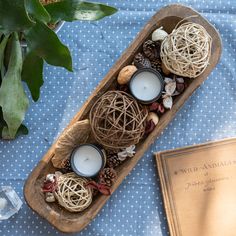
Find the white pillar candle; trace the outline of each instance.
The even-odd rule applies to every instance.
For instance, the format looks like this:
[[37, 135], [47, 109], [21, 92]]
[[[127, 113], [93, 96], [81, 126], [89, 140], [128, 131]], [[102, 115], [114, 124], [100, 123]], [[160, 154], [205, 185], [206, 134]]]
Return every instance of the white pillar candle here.
[[164, 84], [162, 76], [160, 73], [152, 69], [148, 68], [144, 68], [139, 70], [135, 72], [130, 81], [129, 87], [132, 94], [135, 98], [141, 102], [146, 104], [151, 103], [158, 99], [161, 95], [163, 88]]
[[71, 166], [73, 171], [77, 174], [86, 177], [92, 177], [98, 174], [104, 164], [105, 158], [103, 153], [99, 148], [94, 145], [90, 144], [84, 144], [75, 149], [71, 157]]

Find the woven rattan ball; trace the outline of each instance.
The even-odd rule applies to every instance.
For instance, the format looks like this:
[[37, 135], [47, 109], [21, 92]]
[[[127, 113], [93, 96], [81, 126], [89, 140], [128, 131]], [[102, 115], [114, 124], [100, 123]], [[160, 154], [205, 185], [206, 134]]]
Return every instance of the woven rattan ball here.
[[198, 24], [190, 22], [188, 22], [181, 25], [177, 28], [172, 31], [172, 33], [167, 36], [162, 43], [161, 48], [161, 57], [162, 61], [168, 70], [174, 74], [182, 76], [191, 78], [195, 78], [201, 74], [202, 74], [205, 69], [209, 63], [209, 59], [211, 54], [211, 48], [212, 40], [210, 36], [207, 32], [204, 27]]
[[87, 208], [91, 203], [92, 201], [92, 191], [90, 188], [86, 188], [85, 184], [89, 181], [84, 178], [78, 176], [74, 173], [72, 172], [60, 176], [58, 179], [58, 188], [56, 192], [54, 193], [57, 200], [59, 204], [69, 211], [72, 212], [80, 212]]
[[92, 132], [97, 142], [102, 145], [106, 148], [112, 150], [116, 150], [128, 147], [129, 146], [138, 143], [142, 137], [144, 133], [145, 127], [145, 120], [147, 116], [147, 110], [137, 103], [137, 102], [133, 97], [126, 93], [121, 91], [109, 91], [102, 95], [93, 106], [90, 112], [90, 120], [91, 124]]

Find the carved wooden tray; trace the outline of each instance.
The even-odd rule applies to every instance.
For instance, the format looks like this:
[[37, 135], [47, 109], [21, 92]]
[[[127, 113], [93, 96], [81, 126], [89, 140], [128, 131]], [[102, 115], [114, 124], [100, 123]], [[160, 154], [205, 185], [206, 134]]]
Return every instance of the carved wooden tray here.
[[[91, 108], [95, 101], [104, 93], [108, 90], [113, 89], [116, 84], [116, 78], [120, 70], [125, 66], [131, 63], [135, 54], [141, 50], [142, 45], [156, 28], [163, 26], [166, 31], [171, 32], [178, 22], [184, 18], [194, 15], [200, 16], [190, 20], [203, 25], [212, 38], [212, 51], [209, 65], [204, 72], [197, 78], [189, 80], [189, 84], [185, 91], [175, 99], [172, 109], [166, 112], [162, 115], [158, 124], [153, 132], [145, 139], [137, 145], [136, 151], [136, 155], [128, 160], [116, 169], [118, 173], [118, 178], [111, 190], [112, 194], [134, 167], [149, 147], [161, 133], [168, 124], [175, 116], [178, 111], [192, 94], [203, 82], [214, 68], [219, 61], [222, 49], [221, 39], [215, 28], [197, 12], [190, 8], [179, 4], [175, 4], [166, 6], [156, 13], [137, 36], [133, 42], [126, 50], [97, 87], [93, 93], [84, 104], [81, 109], [72, 120], [65, 130], [77, 122], [87, 119]], [[53, 173], [55, 170], [52, 165], [51, 160], [54, 155], [55, 146], [55, 142], [29, 176], [25, 184], [24, 192], [26, 201], [31, 208], [41, 216], [46, 219], [59, 230], [67, 233], [80, 231], [89, 224], [91, 220], [95, 217], [109, 198], [109, 196], [99, 195], [94, 199], [92, 203], [87, 209], [80, 213], [71, 213], [63, 209], [56, 203], [49, 203], [45, 202], [44, 195], [41, 190], [42, 183], [47, 173]]]

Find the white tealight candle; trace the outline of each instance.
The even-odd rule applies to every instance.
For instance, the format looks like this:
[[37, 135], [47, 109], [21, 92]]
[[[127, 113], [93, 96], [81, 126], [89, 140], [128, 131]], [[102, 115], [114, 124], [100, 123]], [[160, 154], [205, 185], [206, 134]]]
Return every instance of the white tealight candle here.
[[79, 175], [86, 177], [92, 177], [96, 175], [100, 171], [103, 166], [104, 162], [104, 157], [103, 152], [94, 145], [90, 144], [84, 144], [75, 149], [71, 157], [71, 166], [74, 172]]
[[163, 89], [163, 79], [161, 75], [161, 74], [154, 70], [149, 68], [144, 68], [146, 69], [141, 69], [135, 72], [130, 81], [129, 87], [132, 94], [135, 98], [141, 102], [146, 103], [151, 103], [159, 98]]

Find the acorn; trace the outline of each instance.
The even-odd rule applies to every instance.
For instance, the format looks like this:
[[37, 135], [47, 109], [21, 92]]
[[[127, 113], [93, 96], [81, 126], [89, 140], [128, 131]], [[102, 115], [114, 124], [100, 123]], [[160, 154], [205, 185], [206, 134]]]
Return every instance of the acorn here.
[[121, 69], [121, 71], [120, 71], [118, 76], [117, 81], [120, 85], [124, 85], [128, 83], [130, 80], [132, 76], [137, 69], [137, 67], [133, 65], [128, 65]]

